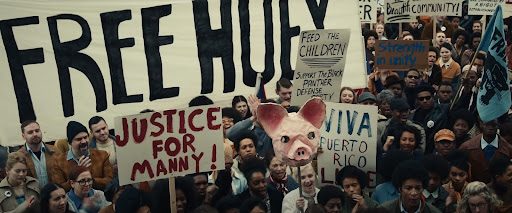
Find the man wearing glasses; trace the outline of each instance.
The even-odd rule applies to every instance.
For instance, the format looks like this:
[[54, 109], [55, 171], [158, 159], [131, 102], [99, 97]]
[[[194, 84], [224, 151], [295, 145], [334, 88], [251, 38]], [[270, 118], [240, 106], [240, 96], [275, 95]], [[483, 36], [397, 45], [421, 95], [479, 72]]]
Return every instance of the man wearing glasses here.
[[439, 104], [436, 102], [434, 102], [434, 98], [435, 90], [432, 86], [424, 85], [418, 88], [417, 98], [418, 104], [418, 108], [411, 114], [409, 119], [416, 122], [421, 123], [425, 130], [426, 136], [426, 147], [425, 154], [429, 154], [433, 152], [435, 147], [434, 138], [434, 134], [440, 130], [448, 127], [448, 115], [450, 104]]
[[416, 104], [417, 91], [420, 81], [420, 73], [417, 69], [411, 68], [413, 69], [408, 70], [406, 75], [404, 79], [405, 85], [404, 92], [407, 102], [411, 108], [410, 107], [411, 110], [415, 108]]

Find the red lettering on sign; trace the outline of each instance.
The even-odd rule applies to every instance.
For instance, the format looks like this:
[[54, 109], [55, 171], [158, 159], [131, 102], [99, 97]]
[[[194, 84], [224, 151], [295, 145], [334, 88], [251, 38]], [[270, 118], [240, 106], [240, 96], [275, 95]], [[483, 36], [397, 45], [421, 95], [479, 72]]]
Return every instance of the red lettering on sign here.
[[173, 120], [172, 117], [175, 113], [176, 115], [176, 110], [166, 110], [165, 112], [164, 110], [164, 115], [166, 115], [167, 127], [167, 132], [169, 133], [173, 133], [173, 122], [172, 124]]
[[153, 178], [154, 176], [154, 174], [151, 167], [150, 163], [146, 160], [144, 160], [142, 164], [136, 163], [134, 164], [132, 169], [131, 180], [134, 181], [135, 181], [135, 176], [137, 171], [142, 174], [146, 172], [146, 169], [148, 173], [150, 178]]
[[116, 143], [119, 147], [123, 147], [124, 146], [128, 143], [129, 135], [127, 120], [126, 118], [122, 118], [123, 139], [121, 141], [120, 135], [116, 135]]
[[167, 174], [167, 169], [166, 169], [162, 160], [158, 160], [157, 167], [157, 177], [160, 176], [160, 173], [164, 173], [162, 174], [165, 175]]
[[216, 108], [209, 108], [207, 111], [207, 116], [208, 128], [211, 130], [218, 130], [220, 128], [221, 124], [213, 125], [213, 122], [217, 120], [217, 116], [214, 116], [213, 113], [215, 112], [219, 112], [220, 110], [220, 108], [218, 107]]
[[137, 123], [138, 123], [136, 118], [133, 118], [131, 124], [132, 122], [132, 133], [135, 143], [141, 143], [144, 139], [146, 135], [147, 131], [148, 124], [147, 123], [147, 119], [141, 119], [140, 122], [141, 123], [140, 134], [138, 134], [138, 128]]
[[185, 122], [185, 117], [184, 113], [186, 113], [182, 110], [183, 111], [179, 111], [180, 122], [179, 122], [180, 124], [179, 133], [186, 133]]
[[[168, 155], [172, 157], [177, 155], [180, 151], [181, 147], [180, 141], [177, 139], [173, 137], [170, 137], [166, 140], [165, 145], [165, 151], [166, 151]], [[175, 146], [174, 150], [171, 150], [170, 146], [172, 145], [170, 144], [174, 144]]]
[[200, 114], [204, 111], [201, 109], [197, 109], [193, 111], [192, 111], [188, 117], [188, 121], [190, 129], [195, 132], [200, 131], [204, 129], [204, 126], [198, 127], [196, 127], [193, 123], [193, 119], [194, 119], [196, 115]]
[[183, 153], [187, 153], [187, 147], [191, 147], [189, 148], [192, 149], [193, 152], [195, 152], [195, 148], [192, 144], [195, 140], [195, 139], [194, 135], [190, 134], [185, 134], [183, 137]]
[[161, 118], [162, 117], [161, 113], [157, 112], [153, 114], [150, 119], [151, 124], [159, 128], [159, 131], [157, 132], [153, 132], [150, 134], [152, 137], [156, 137], [160, 136], [163, 132], [164, 130], [164, 126], [160, 123], [156, 121], [157, 118]]
[[192, 154], [192, 158], [195, 160], [196, 164], [196, 168], [195, 173], [198, 173], [199, 172], [199, 168], [200, 164], [199, 162], [202, 157], [204, 153], [202, 152], [198, 155], [200, 156], [196, 156], [195, 154]]
[[154, 140], [153, 143], [153, 158], [156, 159], [158, 154], [158, 152], [164, 151], [162, 150], [164, 149], [160, 146], [164, 143], [163, 142], [162, 140]]

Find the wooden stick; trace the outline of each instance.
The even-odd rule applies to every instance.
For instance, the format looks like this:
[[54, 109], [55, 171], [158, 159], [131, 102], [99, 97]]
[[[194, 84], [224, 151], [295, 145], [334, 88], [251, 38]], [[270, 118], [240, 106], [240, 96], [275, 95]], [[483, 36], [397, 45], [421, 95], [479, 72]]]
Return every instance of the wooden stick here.
[[435, 42], [437, 31], [436, 33], [437, 29], [437, 16], [432, 16], [433, 33], [433, 40], [434, 38], [433, 44], [435, 44]]
[[177, 212], [176, 199], [176, 194], [175, 181], [175, 177], [171, 177], [170, 179], [169, 177], [169, 188], [170, 202], [171, 212]]
[[481, 28], [482, 38], [484, 36], [485, 28], [486, 28], [487, 16], [485, 15], [486, 16], [482, 16], [484, 17], [483, 20]]
[[[463, 86], [463, 81], [462, 79], [466, 79], [468, 74], [473, 66], [476, 58], [476, 56], [478, 52], [476, 51], [474, 54], [474, 55], [470, 64], [470, 66], [468, 70], [462, 75], [465, 75], [461, 78], [461, 83], [459, 87], [455, 97], [450, 107], [450, 109], [451, 111], [454, 106], [459, 97], [459, 95]], [[461, 70], [463, 69], [462, 67]]]
[[403, 39], [402, 34], [403, 28], [402, 23], [398, 23], [399, 25], [399, 33], [398, 37]]
[[[301, 171], [300, 166], [297, 167], [298, 171], [299, 191], [300, 197], [303, 197], [302, 186], [301, 175]], [[302, 210], [299, 212], [303, 213], [304, 211]]]

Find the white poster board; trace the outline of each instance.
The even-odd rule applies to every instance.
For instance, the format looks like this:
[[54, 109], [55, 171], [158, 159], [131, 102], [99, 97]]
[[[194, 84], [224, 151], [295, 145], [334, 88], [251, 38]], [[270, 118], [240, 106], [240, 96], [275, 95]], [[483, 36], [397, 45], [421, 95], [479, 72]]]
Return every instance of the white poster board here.
[[358, 0], [359, 6], [359, 14], [361, 23], [376, 23], [377, 21], [377, 9], [378, 3], [377, 5], [377, 0]]
[[295, 85], [292, 91], [292, 97], [291, 101], [293, 106], [302, 106], [308, 100], [314, 97], [321, 97], [324, 101], [331, 102], [339, 102], [341, 84], [343, 76], [350, 35], [350, 29], [337, 29], [335, 30], [323, 30], [305, 31], [301, 32], [297, 58], [297, 62], [295, 74], [293, 79]]
[[405, 1], [386, 1], [385, 15], [386, 23], [395, 23], [410, 22], [415, 19], [416, 16], [425, 15], [461, 16], [462, 16], [462, 2], [464, 1], [458, 0], [407, 0]]
[[469, 0], [468, 9], [468, 15], [493, 15], [493, 14], [496, 9], [498, 5], [502, 5], [502, 9], [505, 5], [506, 1], [504, 0]]
[[307, 30], [350, 28], [355, 36], [351, 36], [347, 59], [351, 62], [346, 69], [344, 85], [359, 88], [366, 87], [366, 74], [357, 1], [331, 1], [327, 4], [315, 4], [310, 1], [241, 1], [199, 0], [192, 1], [170, 0], [135, 1], [105, 0], [71, 1], [67, 0], [43, 0], [24, 1], [0, 0], [0, 93], [2, 100], [0, 107], [0, 144], [4, 146], [24, 144], [20, 136], [20, 122], [34, 118], [41, 126], [44, 141], [50, 141], [66, 137], [66, 124], [71, 120], [87, 123], [94, 115], [102, 116], [112, 128], [114, 117], [138, 113], [144, 109], [160, 110], [187, 107], [189, 100], [203, 94], [217, 103], [229, 103], [234, 96], [254, 93], [256, 71], [262, 73], [268, 97], [274, 97], [275, 83], [282, 77], [293, 78], [299, 32]]
[[367, 188], [371, 190], [376, 187], [376, 166], [377, 144], [377, 127], [378, 115], [376, 106], [371, 106], [351, 104], [333, 103], [326, 102], [326, 117], [323, 125], [320, 129], [321, 136], [319, 145], [322, 149], [323, 153], [319, 154], [317, 158], [318, 164], [318, 174], [322, 184], [334, 184], [337, 172], [346, 165], [352, 165], [357, 167], [367, 173], [368, 179], [368, 183]]
[[118, 117], [114, 120], [117, 134], [116, 139], [116, 150], [120, 184], [123, 185], [145, 181], [154, 180], [170, 177], [182, 176], [188, 174], [224, 169], [224, 161], [221, 107], [204, 106], [175, 110], [171, 110]]

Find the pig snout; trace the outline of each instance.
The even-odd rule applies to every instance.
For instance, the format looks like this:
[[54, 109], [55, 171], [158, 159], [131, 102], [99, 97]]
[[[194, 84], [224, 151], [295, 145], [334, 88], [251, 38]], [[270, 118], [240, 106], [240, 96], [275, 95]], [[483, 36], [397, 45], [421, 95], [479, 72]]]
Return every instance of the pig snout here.
[[307, 146], [307, 145], [300, 141], [295, 141], [288, 151], [287, 156], [289, 159], [298, 161], [303, 160], [307, 160], [310, 158], [312, 151], [311, 147]]
[[302, 147], [298, 149], [294, 152], [294, 160], [308, 160], [310, 156], [310, 152], [306, 149], [303, 147]]

